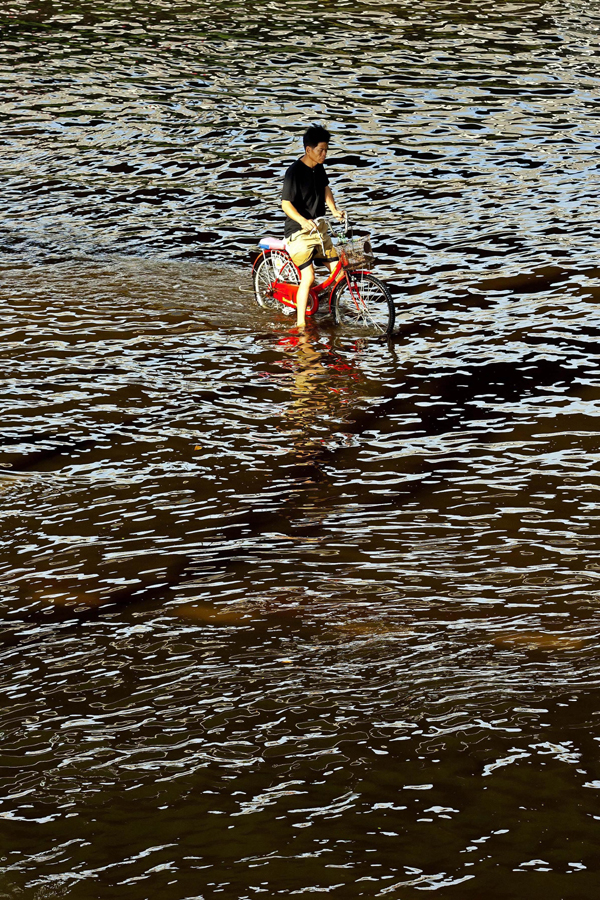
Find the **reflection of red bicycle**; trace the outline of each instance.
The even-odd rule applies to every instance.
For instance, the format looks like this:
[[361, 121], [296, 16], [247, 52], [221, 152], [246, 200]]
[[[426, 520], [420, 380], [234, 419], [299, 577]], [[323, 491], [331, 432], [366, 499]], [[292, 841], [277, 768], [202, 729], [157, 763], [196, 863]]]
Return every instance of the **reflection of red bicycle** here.
[[[388, 287], [367, 269], [372, 262], [372, 252], [370, 242], [363, 238], [349, 238], [345, 229], [338, 237], [339, 260], [333, 273], [324, 281], [311, 287], [307, 306], [306, 315], [311, 316], [317, 312], [320, 300], [328, 296], [329, 308], [335, 323], [355, 333], [391, 334], [394, 325], [395, 313], [393, 301]], [[255, 262], [253, 270], [253, 284], [256, 301], [262, 307], [274, 309], [283, 307], [283, 311], [291, 313], [296, 309], [296, 296], [301, 275], [287, 251], [284, 241], [271, 237], [265, 237], [259, 243], [260, 253]]]

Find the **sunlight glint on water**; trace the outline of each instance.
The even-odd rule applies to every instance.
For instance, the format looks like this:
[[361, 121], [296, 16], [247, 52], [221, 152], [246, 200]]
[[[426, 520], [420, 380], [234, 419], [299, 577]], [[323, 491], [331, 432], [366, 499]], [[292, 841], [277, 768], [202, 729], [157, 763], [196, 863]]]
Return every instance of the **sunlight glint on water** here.
[[[1, 140], [0, 275], [3, 393], [0, 485], [3, 678], [0, 897], [192, 900], [310, 895], [407, 900], [433, 889], [457, 898], [594, 897], [597, 892], [598, 746], [598, 415], [598, 64], [600, 16], [581, 4], [271, 2], [251, 8], [241, 3], [15, 2], [0, 13]], [[380, 270], [394, 287], [398, 328], [393, 342], [351, 341], [337, 333], [325, 311], [300, 341], [287, 318], [253, 305], [248, 254], [262, 233], [280, 234], [279, 185], [308, 121], [328, 123], [334, 134], [327, 165], [337, 198], [372, 234]]]

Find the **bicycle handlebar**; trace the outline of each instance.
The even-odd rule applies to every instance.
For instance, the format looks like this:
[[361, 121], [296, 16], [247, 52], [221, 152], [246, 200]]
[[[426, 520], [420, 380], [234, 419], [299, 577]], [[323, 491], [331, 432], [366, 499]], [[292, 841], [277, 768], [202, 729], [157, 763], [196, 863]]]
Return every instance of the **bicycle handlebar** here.
[[[351, 230], [349, 224], [348, 215], [347, 211], [343, 211], [343, 217], [341, 221], [336, 219], [336, 223], [342, 227], [345, 235]], [[318, 230], [318, 222], [324, 222], [328, 223], [328, 219], [327, 216], [321, 216], [312, 221], [315, 223], [308, 233], [311, 234], [316, 230]]]

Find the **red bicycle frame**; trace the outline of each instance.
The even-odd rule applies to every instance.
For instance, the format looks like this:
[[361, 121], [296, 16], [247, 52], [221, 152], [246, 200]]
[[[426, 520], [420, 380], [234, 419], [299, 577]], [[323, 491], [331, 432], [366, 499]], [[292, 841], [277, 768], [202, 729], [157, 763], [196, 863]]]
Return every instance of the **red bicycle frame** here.
[[[311, 285], [306, 311], [306, 316], [313, 316], [319, 309], [319, 295], [323, 294], [330, 288], [328, 301], [330, 310], [334, 291], [342, 280], [347, 279], [350, 292], [358, 307], [360, 302], [354, 295], [354, 291], [351, 281], [343, 267], [341, 260], [338, 260], [334, 270], [323, 282]], [[287, 306], [295, 309], [297, 293], [299, 285], [275, 279], [271, 285], [274, 299]], [[262, 253], [255, 262], [255, 267], [259, 264], [263, 257]], [[299, 279], [301, 273], [297, 270]], [[290, 264], [294, 265], [290, 257]]]

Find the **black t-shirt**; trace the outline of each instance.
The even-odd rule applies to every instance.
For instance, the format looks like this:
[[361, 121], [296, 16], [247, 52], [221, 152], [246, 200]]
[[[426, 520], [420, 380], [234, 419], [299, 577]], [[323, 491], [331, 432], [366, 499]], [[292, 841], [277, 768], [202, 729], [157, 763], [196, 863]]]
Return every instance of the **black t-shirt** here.
[[[287, 169], [284, 179], [282, 200], [290, 201], [301, 215], [308, 219], [313, 219], [325, 214], [325, 188], [330, 182], [322, 164], [318, 164], [313, 168], [306, 165], [299, 159]], [[289, 237], [302, 228], [299, 224], [286, 215], [285, 222], [285, 237]]]

